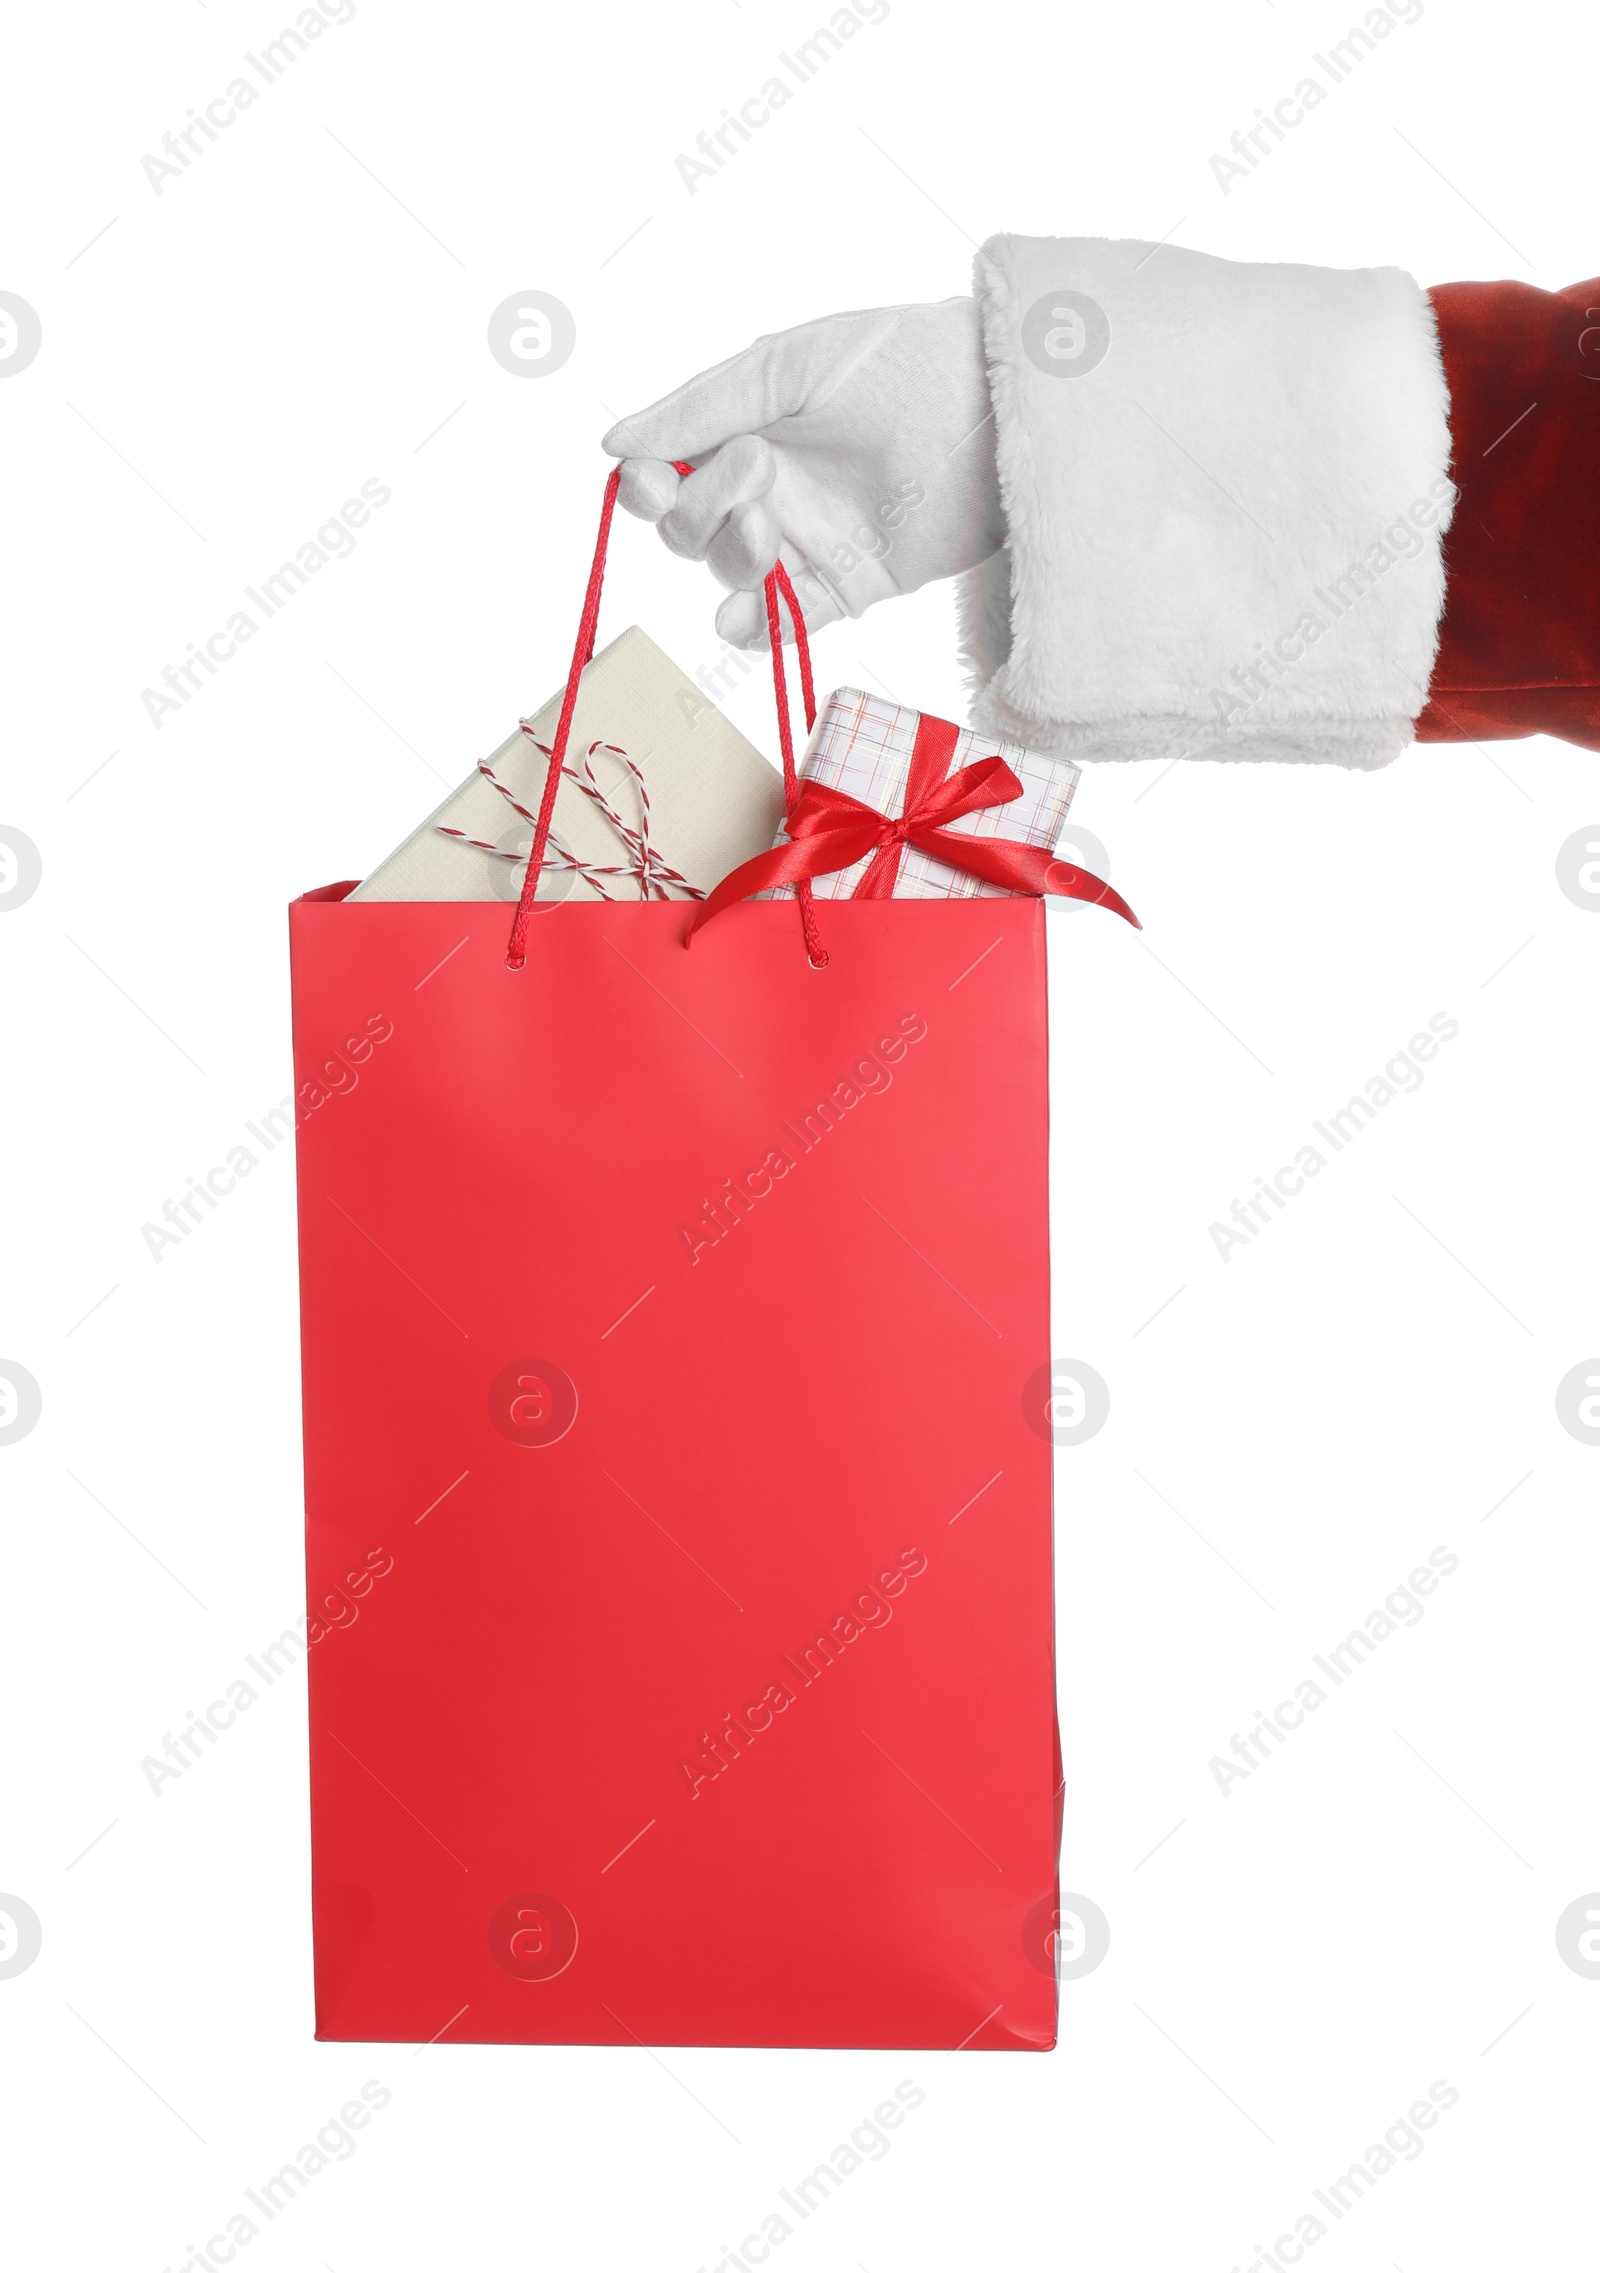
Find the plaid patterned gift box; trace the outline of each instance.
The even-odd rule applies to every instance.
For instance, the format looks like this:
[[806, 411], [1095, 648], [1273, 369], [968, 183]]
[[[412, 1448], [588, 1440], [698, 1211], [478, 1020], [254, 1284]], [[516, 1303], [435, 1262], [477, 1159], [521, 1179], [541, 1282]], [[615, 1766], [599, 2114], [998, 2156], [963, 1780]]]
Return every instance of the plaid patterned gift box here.
[[[920, 712], [847, 686], [834, 691], [820, 712], [799, 769], [801, 780], [844, 791], [893, 819], [901, 816]], [[963, 729], [957, 736], [945, 778], [976, 760], [998, 755], [1023, 784], [1021, 798], [966, 814], [947, 824], [954, 832], [980, 837], [1003, 837], [1056, 851], [1081, 769], [1069, 761], [1048, 759], [1017, 745]], [[1003, 888], [963, 873], [908, 844], [895, 882], [894, 897], [910, 898], [1009, 896]], [[815, 878], [812, 888], [817, 898], [849, 898], [870, 863], [865, 857], [847, 869]]]

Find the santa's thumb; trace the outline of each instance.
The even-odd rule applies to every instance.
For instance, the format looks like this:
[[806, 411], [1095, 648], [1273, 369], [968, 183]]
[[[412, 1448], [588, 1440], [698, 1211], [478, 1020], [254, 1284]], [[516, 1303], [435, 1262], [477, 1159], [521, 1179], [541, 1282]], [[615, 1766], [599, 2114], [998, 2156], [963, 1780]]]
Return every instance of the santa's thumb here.
[[831, 316], [759, 338], [749, 348], [702, 373], [646, 409], [619, 420], [604, 437], [602, 446], [611, 457], [698, 461], [738, 434], [759, 433], [824, 401], [894, 327], [900, 311], [889, 309]]

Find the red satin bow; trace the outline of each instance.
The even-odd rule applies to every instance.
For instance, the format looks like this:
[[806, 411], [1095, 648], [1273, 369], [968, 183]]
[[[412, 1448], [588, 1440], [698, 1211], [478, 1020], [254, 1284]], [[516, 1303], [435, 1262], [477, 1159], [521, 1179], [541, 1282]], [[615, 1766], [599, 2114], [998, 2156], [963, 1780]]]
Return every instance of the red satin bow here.
[[725, 878], [695, 912], [687, 937], [724, 909], [760, 891], [835, 873], [873, 856], [850, 897], [864, 899], [892, 898], [905, 846], [911, 845], [961, 871], [1017, 894], [1056, 894], [1106, 906], [1140, 929], [1139, 919], [1106, 881], [1040, 847], [1001, 837], [979, 837], [951, 830], [947, 824], [969, 813], [1019, 799], [1023, 785], [1000, 757], [981, 758], [945, 778], [960, 729], [926, 714], [919, 721], [908, 774], [904, 813], [894, 820], [846, 792], [808, 781], [784, 824], [790, 841], [742, 864]]

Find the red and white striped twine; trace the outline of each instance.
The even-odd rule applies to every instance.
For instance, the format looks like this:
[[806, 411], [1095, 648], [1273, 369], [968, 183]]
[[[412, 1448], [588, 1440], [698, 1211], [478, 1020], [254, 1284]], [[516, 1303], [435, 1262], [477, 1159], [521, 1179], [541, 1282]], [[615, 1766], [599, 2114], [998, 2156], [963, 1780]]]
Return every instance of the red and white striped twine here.
[[[600, 810], [621, 840], [629, 858], [621, 864], [595, 864], [578, 859], [551, 829], [543, 867], [571, 871], [587, 880], [604, 900], [616, 898], [601, 879], [631, 877], [637, 880], [640, 899], [668, 899], [670, 885], [696, 900], [707, 897], [705, 889], [690, 884], [650, 843], [650, 798], [642, 770], [621, 747], [598, 740], [590, 744], [581, 771], [563, 763], [560, 773]], [[592, 768], [595, 754], [602, 751], [620, 760], [634, 781], [640, 807], [640, 826], [633, 828], [600, 789]], [[439, 824], [436, 831], [508, 862], [523, 863], [528, 855], [471, 837], [464, 831]], [[488, 761], [480, 761], [477, 769], [521, 817], [537, 828], [537, 816], [528, 810], [497, 777]], [[549, 762], [550, 748], [537, 740], [528, 721], [521, 720], [520, 729]]]

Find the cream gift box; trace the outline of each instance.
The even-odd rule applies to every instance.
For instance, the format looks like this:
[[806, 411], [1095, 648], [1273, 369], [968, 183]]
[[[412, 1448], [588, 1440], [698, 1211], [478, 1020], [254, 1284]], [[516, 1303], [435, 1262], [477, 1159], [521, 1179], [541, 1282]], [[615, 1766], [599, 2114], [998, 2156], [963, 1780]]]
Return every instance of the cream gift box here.
[[[902, 815], [912, 753], [921, 713], [887, 699], [848, 687], [834, 690], [819, 713], [799, 769], [801, 780], [841, 790], [893, 819]], [[1081, 769], [1070, 761], [1048, 758], [1019, 745], [964, 729], [958, 733], [946, 770], [946, 778], [977, 760], [998, 755], [1023, 785], [1020, 798], [961, 816], [949, 824], [953, 833], [1012, 839], [1056, 851]], [[893, 896], [905, 898], [1007, 896], [1003, 888], [959, 871], [908, 844], [903, 851]], [[817, 898], [849, 898], [868, 866], [870, 856], [841, 871], [815, 878], [811, 889]]]
[[[581, 775], [593, 744], [626, 752], [649, 792], [649, 845], [688, 885], [707, 892], [732, 868], [770, 846], [785, 809], [780, 775], [638, 627], [631, 627], [596, 655], [582, 673], [566, 764]], [[475, 772], [349, 895], [352, 900], [517, 900], [533, 827], [479, 770]], [[571, 780], [563, 777], [553, 811], [555, 848], [597, 869], [621, 869], [598, 884], [569, 868], [547, 865], [538, 897], [638, 899], [641, 887], [614, 822]], [[557, 693], [530, 722], [533, 739], [518, 728], [487, 763], [518, 805], [537, 813], [549, 763], [537, 743], [552, 744], [563, 698]], [[639, 789], [625, 764], [602, 747], [591, 758], [595, 784], [630, 829], [640, 825]], [[471, 838], [521, 854], [509, 860], [466, 841]], [[689, 896], [669, 883], [668, 896]]]

